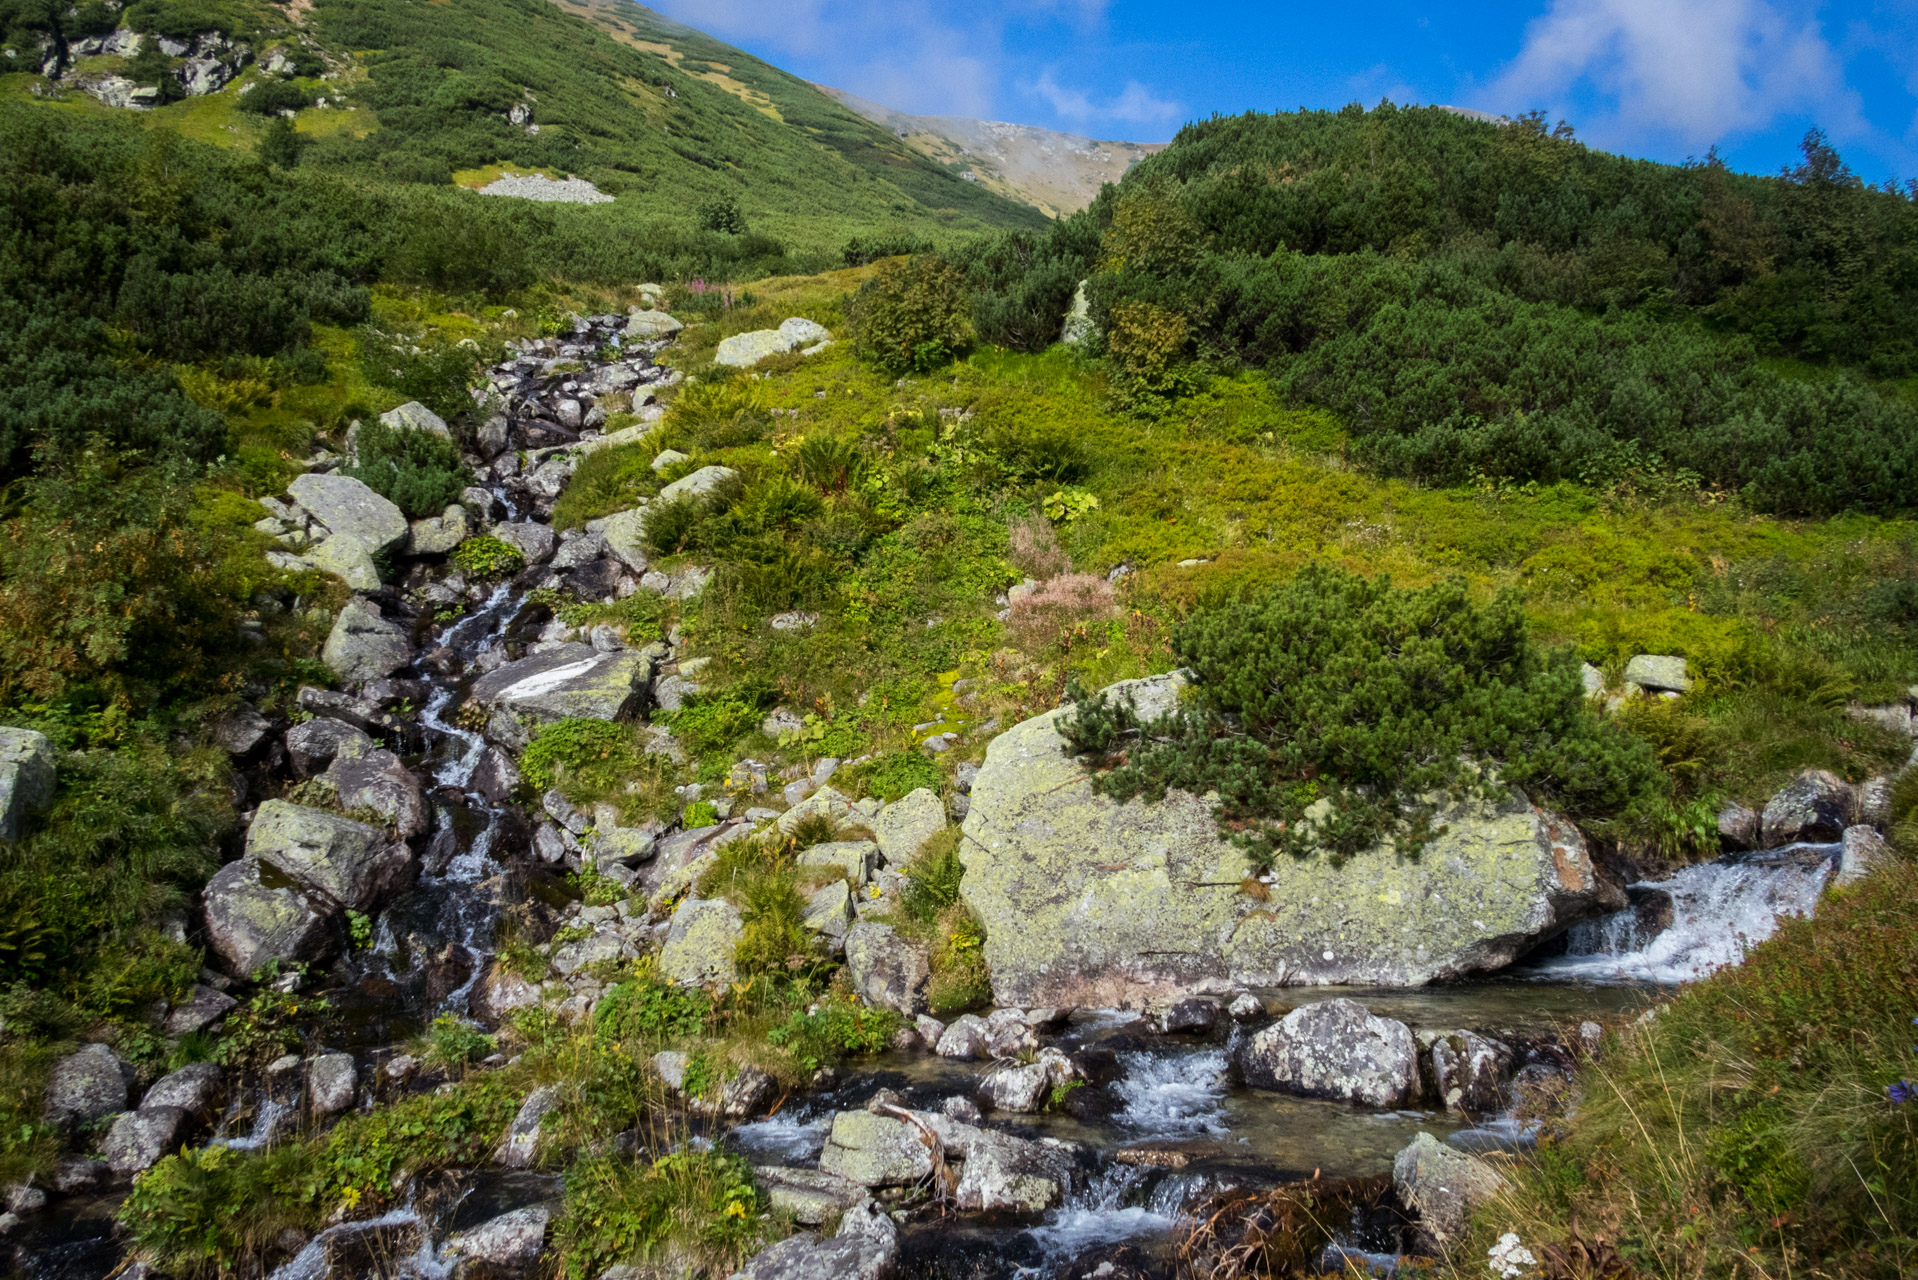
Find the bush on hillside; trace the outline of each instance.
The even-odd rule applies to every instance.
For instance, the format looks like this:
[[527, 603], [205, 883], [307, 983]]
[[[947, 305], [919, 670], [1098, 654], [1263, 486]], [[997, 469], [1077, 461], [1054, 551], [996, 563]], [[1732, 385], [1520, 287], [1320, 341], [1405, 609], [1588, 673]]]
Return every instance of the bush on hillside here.
[[937, 255], [920, 255], [904, 263], [887, 262], [844, 305], [858, 354], [891, 375], [926, 371], [944, 365], [970, 348], [974, 337], [964, 279], [959, 271]]
[[257, 115], [274, 116], [286, 111], [299, 111], [311, 105], [311, 99], [306, 91], [289, 82], [278, 80], [267, 80], [258, 83], [239, 98], [240, 109]]
[[341, 473], [360, 480], [398, 506], [410, 519], [436, 517], [457, 500], [471, 481], [456, 443], [429, 432], [368, 423], [361, 428], [356, 439], [357, 463]]
[[1141, 726], [1128, 705], [1082, 694], [1063, 730], [1074, 752], [1116, 766], [1097, 777], [1098, 790], [1117, 799], [1161, 799], [1169, 786], [1197, 794], [1218, 791], [1220, 826], [1259, 864], [1322, 852], [1337, 861], [1383, 841], [1414, 857], [1430, 838], [1440, 804], [1517, 785], [1578, 818], [1608, 818], [1657, 791], [1660, 775], [1647, 747], [1588, 710], [1572, 654], [1542, 650], [1532, 641], [1515, 594], [1474, 605], [1460, 581], [1409, 591], [1323, 566], [1309, 566], [1287, 585], [1244, 594], [1196, 614], [1173, 634], [1174, 655], [1194, 676], [1190, 704], [1159, 725]]

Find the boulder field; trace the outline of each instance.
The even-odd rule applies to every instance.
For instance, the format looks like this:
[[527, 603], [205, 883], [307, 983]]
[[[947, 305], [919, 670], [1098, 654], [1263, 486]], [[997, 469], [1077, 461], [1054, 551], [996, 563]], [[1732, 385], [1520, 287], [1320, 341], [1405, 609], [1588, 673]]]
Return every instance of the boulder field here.
[[[1580, 918], [1625, 906], [1623, 891], [1600, 877], [1574, 825], [1533, 804], [1515, 787], [1502, 803], [1461, 805], [1442, 815], [1444, 830], [1414, 859], [1377, 846], [1335, 865], [1329, 859], [1285, 860], [1260, 877], [1239, 848], [1220, 838], [1210, 801], [1175, 790], [1158, 803], [1115, 801], [1095, 793], [1093, 776], [1071, 755], [1058, 726], [1068, 707], [1025, 721], [992, 740], [972, 789], [960, 848], [963, 898], [983, 923], [995, 1002], [1004, 1005], [1135, 1006], [1148, 999], [1245, 987], [1326, 984], [1421, 985], [1471, 972], [1498, 969]], [[1147, 720], [1169, 712], [1185, 682], [1177, 673], [1114, 685]]]

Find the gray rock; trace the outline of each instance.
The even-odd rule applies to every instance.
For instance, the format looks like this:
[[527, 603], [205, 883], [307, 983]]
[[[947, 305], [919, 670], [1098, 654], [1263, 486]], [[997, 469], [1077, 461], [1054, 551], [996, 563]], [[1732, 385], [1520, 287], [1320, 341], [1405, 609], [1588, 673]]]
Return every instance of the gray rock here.
[[862, 1110], [836, 1113], [820, 1158], [820, 1170], [868, 1188], [909, 1185], [927, 1176], [932, 1170], [931, 1151], [918, 1129], [898, 1119]]
[[700, 686], [695, 682], [676, 674], [659, 679], [653, 687], [654, 706], [661, 711], [672, 712], [682, 710], [687, 700], [699, 691]]
[[1852, 823], [1855, 798], [1849, 786], [1829, 771], [1813, 769], [1804, 771], [1768, 801], [1761, 817], [1760, 832], [1762, 847], [1770, 849], [1797, 842], [1837, 842]]
[[775, 827], [781, 834], [789, 834], [807, 817], [817, 815], [825, 817], [837, 827], [847, 824], [852, 814], [852, 806], [844, 795], [830, 785], [820, 788], [802, 802], [794, 805], [775, 820]]
[[1429, 1133], [1422, 1132], [1394, 1158], [1393, 1180], [1401, 1202], [1419, 1214], [1421, 1225], [1442, 1245], [1461, 1233], [1471, 1209], [1495, 1195], [1505, 1186], [1505, 1179], [1482, 1160], [1439, 1142]]
[[382, 816], [403, 841], [426, 832], [432, 819], [423, 787], [392, 752], [378, 749], [343, 749], [320, 777], [336, 789], [342, 808], [370, 810]]
[[879, 848], [873, 841], [842, 841], [838, 842], [826, 842], [812, 846], [799, 855], [798, 865], [804, 867], [831, 867], [844, 870], [848, 881], [856, 888], [864, 887], [869, 881], [879, 857]]
[[1157, 1002], [1147, 1008], [1147, 1020], [1152, 1029], [1160, 1034], [1203, 1033], [1211, 1030], [1218, 1020], [1220, 1013], [1219, 1001], [1210, 997], [1195, 996]]
[[86, 1124], [121, 1111], [126, 1107], [129, 1093], [129, 1071], [109, 1046], [95, 1042], [55, 1062], [46, 1089], [46, 1119], [54, 1125]]
[[366, 911], [403, 884], [413, 869], [411, 853], [403, 844], [390, 843], [384, 830], [326, 811], [274, 800], [261, 804], [246, 835], [246, 856], [279, 872], [300, 887], [344, 906]]
[[755, 1180], [767, 1194], [773, 1211], [790, 1215], [799, 1225], [816, 1226], [838, 1216], [867, 1198], [865, 1187], [825, 1171], [777, 1166], [755, 1166]]
[[885, 1214], [866, 1203], [846, 1210], [837, 1235], [828, 1241], [803, 1233], [780, 1241], [754, 1257], [728, 1280], [892, 1280], [897, 1273], [899, 1250], [896, 1228]]
[[1624, 680], [1627, 685], [1634, 685], [1649, 692], [1686, 693], [1694, 686], [1688, 674], [1686, 661], [1683, 657], [1641, 654], [1633, 657], [1626, 666]]
[[647, 571], [649, 563], [644, 531], [645, 508], [641, 507], [617, 513], [607, 518], [601, 530], [601, 536], [609, 553], [624, 566], [636, 573], [643, 574]]
[[724, 1083], [720, 1091], [719, 1110], [722, 1115], [732, 1118], [746, 1118], [758, 1114], [774, 1101], [779, 1092], [777, 1081], [770, 1075], [759, 1068], [749, 1065], [742, 1068]]
[[919, 1014], [914, 1020], [914, 1026], [924, 1045], [929, 1049], [935, 1046], [943, 1036], [947, 1025], [928, 1014]]
[[[1510, 791], [1496, 801], [1460, 803], [1437, 816], [1444, 828], [1415, 860], [1382, 843], [1334, 865], [1328, 858], [1281, 859], [1271, 872], [1268, 907], [1238, 889], [1253, 869], [1242, 850], [1221, 837], [1211, 802], [1176, 790], [1157, 803], [1117, 802], [1096, 793], [1088, 771], [1070, 754], [1057, 726], [1067, 707], [1027, 721], [993, 739], [973, 788], [960, 851], [966, 870], [961, 895], [986, 928], [985, 954], [997, 1003], [1022, 1006], [1050, 1004], [1097, 1008], [1216, 989], [1340, 983], [1409, 986], [1507, 965], [1538, 942], [1584, 916], [1624, 906], [1616, 889], [1601, 883], [1577, 828]], [[1123, 683], [1107, 695], [1131, 697], [1147, 718], [1174, 709], [1183, 680], [1175, 675]]]
[[497, 1164], [510, 1169], [524, 1169], [532, 1167], [536, 1159], [542, 1123], [547, 1115], [559, 1106], [560, 1089], [553, 1085], [543, 1085], [535, 1089], [526, 1097], [496, 1150], [495, 1159]]
[[885, 807], [873, 825], [879, 849], [887, 865], [898, 867], [912, 861], [927, 844], [946, 829], [946, 808], [935, 791], [921, 787]]
[[983, 1132], [970, 1144], [955, 1195], [958, 1207], [967, 1211], [1005, 1211], [1034, 1215], [1058, 1206], [1072, 1187], [1084, 1156], [1078, 1147], [1053, 1139], [1028, 1140], [997, 1132]]
[[675, 911], [659, 959], [659, 973], [668, 980], [682, 985], [701, 986], [731, 983], [736, 976], [734, 953], [742, 928], [739, 911], [723, 899], [687, 899]]
[[985, 1020], [973, 1014], [964, 1014], [949, 1024], [935, 1043], [934, 1050], [939, 1056], [961, 1060], [974, 1060], [990, 1056], [990, 1038]]
[[685, 1073], [690, 1064], [690, 1055], [680, 1051], [662, 1051], [655, 1054], [651, 1060], [653, 1068], [667, 1086], [676, 1091], [683, 1090]]
[[510, 754], [494, 746], [487, 746], [475, 767], [469, 783], [470, 788], [494, 805], [503, 804], [523, 782], [523, 778]]
[[178, 1037], [202, 1030], [226, 1015], [238, 1003], [234, 998], [209, 986], [196, 984], [191, 988], [188, 999], [170, 1008], [162, 1029], [169, 1036]]
[[45, 810], [53, 801], [55, 778], [54, 756], [49, 740], [39, 731], [0, 726], [0, 840], [17, 840], [24, 834], [27, 820]]
[[206, 1119], [214, 1113], [224, 1088], [224, 1073], [218, 1065], [211, 1063], [194, 1063], [181, 1068], [163, 1077], [152, 1086], [141, 1099], [138, 1110], [145, 1111], [165, 1107], [176, 1108], [196, 1119]]
[[804, 927], [832, 938], [843, 938], [855, 919], [850, 887], [845, 880], [834, 880], [812, 893], [808, 900], [803, 917]]
[[521, 552], [528, 566], [544, 564], [555, 553], [557, 538], [550, 525], [525, 520], [525, 522], [505, 522], [495, 525], [492, 531], [493, 536], [514, 546]]
[[1721, 809], [1717, 817], [1717, 827], [1722, 848], [1733, 851], [1748, 850], [1756, 847], [1759, 841], [1760, 819], [1751, 809], [1731, 801]]
[[71, 1195], [96, 1189], [108, 1178], [110, 1171], [104, 1161], [80, 1155], [63, 1155], [56, 1158], [53, 1171], [53, 1188], [62, 1195]]
[[1849, 885], [1863, 879], [1874, 870], [1889, 863], [1892, 853], [1890, 845], [1874, 828], [1860, 825], [1846, 829], [1842, 838], [1842, 851], [1832, 883], [1839, 886]]
[[409, 533], [408, 523], [398, 507], [359, 481], [342, 475], [309, 472], [295, 478], [287, 489], [296, 502], [329, 530], [329, 541], [344, 540], [356, 545], [370, 557], [399, 546]]
[[769, 620], [769, 625], [774, 631], [789, 632], [808, 630], [817, 624], [819, 618], [816, 612], [794, 610], [773, 615]]
[[562, 570], [578, 568], [600, 558], [608, 549], [604, 537], [598, 534], [588, 533], [562, 542], [551, 563], [553, 568]]
[[542, 1251], [551, 1211], [545, 1205], [533, 1205], [506, 1213], [449, 1238], [441, 1252], [442, 1260], [456, 1263], [460, 1280], [517, 1280], [534, 1274]]
[[283, 882], [264, 884], [257, 861], [244, 857], [221, 868], [208, 883], [203, 896], [209, 943], [234, 974], [247, 978], [271, 960], [311, 962], [328, 955], [335, 940], [329, 925], [337, 908], [318, 896]]
[[1852, 704], [1847, 708], [1848, 715], [1854, 720], [1878, 724], [1897, 733], [1909, 736], [1918, 731], [1918, 723], [1914, 719], [1913, 710], [1909, 703], [1900, 702], [1886, 705], [1871, 706]]
[[750, 367], [770, 356], [792, 350], [791, 340], [777, 330], [759, 330], [730, 336], [720, 342], [714, 357], [714, 363], [734, 367]]
[[1503, 1043], [1467, 1030], [1459, 1030], [1435, 1039], [1430, 1050], [1434, 1077], [1441, 1100], [1448, 1109], [1476, 1116], [1495, 1115], [1506, 1108], [1505, 1082], [1513, 1062], [1512, 1051]]
[[322, 772], [330, 762], [343, 752], [372, 751], [375, 745], [372, 739], [358, 727], [337, 719], [318, 717], [295, 725], [287, 731], [286, 741], [289, 760], [297, 777], [308, 778]]
[[220, 717], [214, 724], [211, 735], [215, 745], [236, 758], [250, 756], [263, 745], [272, 734], [273, 724], [251, 706], [242, 704]]
[[449, 555], [474, 532], [464, 506], [458, 503], [447, 506], [441, 516], [420, 519], [411, 522], [407, 548], [409, 553], [416, 556]]
[[1881, 775], [1870, 778], [1856, 787], [1858, 822], [1883, 829], [1888, 826], [1891, 818], [1892, 782], [1890, 778]]
[[618, 934], [611, 930], [602, 930], [585, 937], [565, 944], [555, 949], [551, 958], [552, 967], [563, 976], [569, 976], [592, 964], [619, 960], [626, 953], [626, 946]]
[[1581, 683], [1585, 697], [1589, 699], [1603, 696], [1607, 690], [1602, 672], [1590, 663], [1581, 663], [1580, 669]]
[[1243, 1022], [1263, 1016], [1265, 1007], [1260, 999], [1250, 993], [1240, 993], [1232, 1001], [1228, 1009], [1230, 1016], [1236, 1021]]
[[509, 712], [524, 723], [543, 724], [569, 718], [623, 721], [635, 717], [644, 705], [645, 689], [651, 675], [652, 657], [646, 649], [603, 653], [586, 644], [566, 643], [502, 666], [476, 680], [468, 696], [478, 704]]
[[1014, 1058], [1038, 1048], [1038, 1038], [1035, 1030], [1022, 1011], [1017, 1009], [998, 1009], [988, 1015], [985, 1022], [989, 1056], [996, 1058]]
[[358, 1081], [357, 1068], [353, 1057], [346, 1053], [329, 1053], [316, 1056], [307, 1065], [308, 1074], [307, 1093], [309, 1103], [316, 1115], [326, 1117], [341, 1113], [352, 1106], [357, 1094]]
[[891, 926], [863, 921], [849, 929], [846, 938], [847, 971], [853, 990], [871, 1005], [891, 1009], [910, 1018], [927, 1010], [930, 979], [929, 957], [924, 947], [899, 937]]
[[999, 1067], [987, 1074], [978, 1087], [978, 1097], [994, 1110], [1015, 1113], [1030, 1113], [1039, 1110], [1046, 1100], [1051, 1082], [1047, 1064], [1036, 1062], [1027, 1065]]
[[705, 498], [726, 483], [737, 478], [739, 473], [732, 468], [714, 465], [701, 468], [664, 487], [660, 492], [658, 500], [661, 504], [668, 503], [681, 499]]
[[188, 1114], [178, 1107], [163, 1106], [123, 1113], [116, 1118], [101, 1146], [101, 1151], [111, 1171], [116, 1175], [129, 1176], [145, 1171], [178, 1147], [188, 1126]]
[[451, 440], [451, 433], [446, 422], [420, 402], [411, 401], [380, 415], [379, 422], [390, 429], [423, 431], [445, 439]]
[[671, 337], [684, 328], [684, 324], [663, 311], [633, 311], [623, 332], [626, 336], [643, 340]]
[[1417, 1095], [1419, 1083], [1417, 1047], [1410, 1030], [1402, 1022], [1373, 1016], [1362, 1005], [1347, 999], [1334, 999], [1297, 1008], [1275, 1024], [1257, 1033], [1241, 1051], [1239, 1065], [1248, 1086], [1308, 1096], [1360, 1102], [1377, 1107], [1398, 1107]]

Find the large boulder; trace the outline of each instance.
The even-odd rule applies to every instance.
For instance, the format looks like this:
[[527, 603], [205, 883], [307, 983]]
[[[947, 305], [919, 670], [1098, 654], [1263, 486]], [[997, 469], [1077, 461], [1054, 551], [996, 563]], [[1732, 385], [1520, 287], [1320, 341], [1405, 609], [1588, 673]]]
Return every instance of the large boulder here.
[[675, 909], [659, 958], [659, 973], [668, 980], [682, 985], [701, 986], [731, 983], [736, 975], [734, 953], [743, 927], [738, 910], [723, 899], [687, 899]]
[[405, 845], [392, 843], [384, 830], [328, 811], [274, 800], [261, 804], [247, 833], [245, 849], [247, 857], [275, 870], [301, 888], [320, 895], [341, 906], [366, 911], [402, 885], [413, 865]]
[[340, 752], [320, 777], [334, 787], [342, 807], [351, 810], [371, 810], [391, 825], [402, 840], [425, 833], [430, 824], [431, 815], [421, 782], [405, 768], [393, 751], [356, 746]]
[[1411, 1032], [1402, 1022], [1374, 1016], [1359, 1003], [1340, 998], [1302, 1006], [1251, 1038], [1240, 1051], [1238, 1064], [1248, 1086], [1308, 1096], [1358, 1102], [1379, 1107], [1400, 1107], [1419, 1092], [1418, 1048]]
[[1852, 788], [1834, 774], [1824, 770], [1810, 769], [1802, 772], [1767, 802], [1760, 819], [1761, 847], [1771, 849], [1798, 842], [1829, 843], [1841, 840], [1845, 829], [1852, 824], [1855, 797]]
[[881, 854], [888, 865], [899, 866], [911, 861], [927, 843], [944, 831], [946, 824], [946, 806], [936, 793], [928, 788], [919, 788], [885, 807], [872, 825]]
[[412, 661], [415, 652], [406, 631], [380, 615], [376, 606], [357, 597], [342, 609], [322, 649], [322, 659], [345, 686], [355, 687], [389, 676]]
[[1466, 1029], [1434, 1038], [1430, 1051], [1433, 1078], [1440, 1097], [1447, 1108], [1473, 1115], [1493, 1115], [1505, 1108], [1505, 1083], [1513, 1062], [1512, 1051], [1502, 1043]]
[[49, 738], [37, 731], [0, 726], [0, 841], [20, 839], [27, 819], [45, 810], [53, 800], [55, 777], [54, 757]]
[[288, 730], [286, 737], [287, 754], [296, 776], [303, 779], [314, 776], [323, 771], [338, 755], [374, 750], [374, 740], [359, 728], [344, 721], [327, 717], [316, 717], [295, 725]]
[[287, 488], [292, 497], [330, 532], [329, 542], [339, 538], [358, 545], [370, 557], [400, 546], [409, 533], [408, 523], [401, 509], [358, 480], [342, 475], [309, 472], [295, 478]]
[[645, 506], [616, 513], [606, 518], [601, 528], [601, 535], [610, 554], [625, 567], [636, 573], [645, 574], [649, 565], [645, 535]]
[[411, 430], [422, 431], [448, 440], [452, 438], [448, 425], [442, 418], [418, 401], [411, 401], [380, 415], [379, 420], [382, 425], [395, 430]]
[[418, 519], [411, 523], [407, 549], [410, 554], [418, 556], [448, 555], [470, 536], [474, 531], [465, 507], [455, 502], [445, 508], [440, 516]]
[[[1328, 858], [1283, 859], [1272, 869], [1263, 901], [1240, 891], [1252, 868], [1242, 850], [1220, 838], [1211, 803], [1176, 790], [1157, 803], [1101, 797], [1057, 730], [1064, 707], [1022, 723], [994, 739], [972, 788], [960, 854], [966, 868], [961, 895], [986, 927], [985, 955], [998, 1004], [1109, 1007], [1200, 990], [1306, 984], [1415, 985], [1502, 966], [1578, 918], [1625, 905], [1617, 890], [1601, 883], [1578, 830], [1511, 790], [1501, 801], [1460, 804], [1439, 815], [1442, 831], [1414, 860], [1380, 845], [1335, 864]], [[1183, 681], [1176, 673], [1113, 686], [1149, 719], [1172, 710]]]
[[450, 1237], [441, 1252], [442, 1261], [453, 1262], [460, 1280], [520, 1280], [535, 1273], [542, 1250], [551, 1212], [545, 1205], [532, 1205], [503, 1214]]
[[759, 330], [733, 335], [721, 340], [714, 356], [715, 364], [736, 367], [750, 367], [771, 356], [792, 350], [792, 340], [778, 330]]
[[1624, 683], [1650, 693], [1684, 693], [1690, 691], [1694, 683], [1689, 675], [1686, 660], [1679, 656], [1639, 654], [1630, 659], [1624, 673]]
[[836, 1113], [820, 1158], [820, 1170], [864, 1187], [873, 1188], [910, 1185], [926, 1177], [933, 1170], [931, 1149], [917, 1128], [901, 1120], [863, 1110]]
[[100, 1149], [112, 1173], [129, 1177], [147, 1170], [178, 1147], [189, 1126], [189, 1116], [185, 1110], [174, 1106], [157, 1106], [117, 1115]]
[[710, 465], [701, 468], [664, 487], [659, 494], [659, 502], [663, 504], [682, 499], [702, 498], [711, 494], [727, 482], [738, 477], [739, 473], [732, 468], [716, 465]]
[[825, 1171], [775, 1166], [755, 1166], [755, 1181], [766, 1191], [772, 1210], [790, 1215], [793, 1221], [805, 1226], [816, 1226], [843, 1213], [868, 1197], [865, 1188], [847, 1179]]
[[891, 1280], [897, 1274], [899, 1251], [896, 1226], [884, 1212], [868, 1202], [847, 1209], [833, 1238], [825, 1239], [803, 1233], [786, 1238], [760, 1252], [728, 1280]]
[[870, 921], [853, 925], [846, 934], [846, 966], [853, 990], [871, 1005], [891, 1009], [910, 1018], [929, 1010], [930, 965], [928, 951], [921, 945], [899, 937], [891, 926]]
[[51, 1071], [46, 1091], [46, 1118], [55, 1125], [86, 1124], [121, 1111], [127, 1106], [129, 1091], [129, 1071], [109, 1046], [95, 1042], [57, 1061]]
[[212, 1063], [192, 1063], [166, 1075], [156, 1082], [141, 1099], [139, 1109], [143, 1111], [164, 1107], [178, 1108], [191, 1117], [205, 1119], [214, 1115], [225, 1084], [223, 1069]]
[[1420, 1132], [1414, 1141], [1396, 1155], [1393, 1166], [1393, 1183], [1401, 1202], [1419, 1214], [1422, 1226], [1441, 1246], [1461, 1232], [1471, 1208], [1497, 1194], [1505, 1186], [1505, 1179], [1481, 1159], [1439, 1142], [1430, 1133]]
[[1075, 1145], [1055, 1139], [1030, 1140], [990, 1131], [981, 1133], [970, 1144], [955, 1193], [958, 1208], [969, 1211], [1007, 1211], [1025, 1214], [1039, 1214], [1060, 1204], [1072, 1186], [1083, 1163], [1083, 1151]]
[[[475, 703], [509, 715], [520, 728], [574, 718], [627, 722], [643, 709], [654, 658], [649, 650], [621, 650], [604, 654], [586, 643], [564, 643], [502, 666], [479, 678], [469, 693]], [[510, 730], [488, 726], [496, 735], [511, 737]], [[508, 742], [503, 745], [523, 747], [525, 742]]]
[[273, 876], [274, 884], [263, 880], [259, 862], [244, 857], [220, 869], [208, 883], [204, 892], [204, 908], [209, 942], [233, 974], [246, 978], [270, 961], [305, 962], [324, 958], [335, 941], [330, 923], [337, 909], [332, 903], [287, 882], [284, 876]]

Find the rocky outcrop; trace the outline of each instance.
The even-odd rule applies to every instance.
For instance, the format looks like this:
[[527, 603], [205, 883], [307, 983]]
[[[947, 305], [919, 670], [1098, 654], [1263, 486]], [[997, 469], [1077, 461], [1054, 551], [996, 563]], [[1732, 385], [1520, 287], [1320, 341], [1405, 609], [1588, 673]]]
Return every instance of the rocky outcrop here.
[[954, 1196], [961, 1210], [986, 1212], [1003, 1211], [1026, 1214], [1039, 1214], [1059, 1205], [1082, 1174], [1087, 1154], [1077, 1145], [1050, 1138], [1033, 1140], [986, 1130], [969, 1144]]
[[587, 644], [565, 643], [497, 668], [474, 683], [469, 696], [473, 703], [491, 710], [486, 732], [490, 739], [514, 750], [524, 749], [538, 725], [569, 718], [626, 721], [636, 717], [644, 707], [653, 667], [653, 654], [646, 650], [620, 650], [604, 654]]
[[828, 1240], [802, 1233], [778, 1242], [752, 1258], [731, 1280], [891, 1280], [897, 1273], [899, 1248], [896, 1229], [889, 1216], [866, 1201], [846, 1211], [836, 1234]]
[[1798, 842], [1826, 843], [1839, 841], [1852, 822], [1855, 797], [1850, 786], [1829, 771], [1813, 769], [1803, 772], [1767, 802], [1760, 819], [1761, 847], [1771, 849]]
[[431, 813], [420, 781], [402, 765], [398, 756], [387, 750], [355, 744], [339, 752], [320, 778], [334, 788], [343, 809], [366, 810], [379, 815], [403, 841], [424, 833], [430, 825]]
[[1237, 1064], [1248, 1086], [1308, 1096], [1358, 1102], [1379, 1107], [1398, 1107], [1417, 1096], [1419, 1089], [1418, 1049], [1412, 1034], [1402, 1022], [1373, 1016], [1362, 1005], [1347, 999], [1334, 999], [1296, 1008], [1277, 1023], [1257, 1033], [1240, 1050]]
[[689, 899], [681, 903], [673, 914], [667, 937], [659, 955], [659, 973], [668, 980], [682, 985], [699, 986], [730, 983], [736, 976], [734, 954], [742, 927], [739, 911], [723, 899]]
[[45, 810], [52, 803], [55, 781], [54, 757], [50, 741], [39, 731], [0, 726], [0, 841], [17, 840], [22, 836], [27, 820]]
[[271, 960], [310, 962], [326, 956], [335, 941], [330, 924], [334, 914], [332, 905], [278, 877], [272, 885], [263, 881], [258, 862], [244, 857], [221, 868], [207, 884], [203, 897], [209, 943], [232, 973], [246, 978]]
[[101, 1151], [112, 1173], [125, 1177], [144, 1172], [179, 1146], [188, 1128], [188, 1114], [180, 1108], [172, 1106], [143, 1107], [139, 1110], [124, 1113], [116, 1117], [101, 1146]]
[[946, 808], [937, 793], [927, 788], [920, 788], [887, 805], [873, 822], [873, 828], [881, 854], [888, 865], [897, 867], [909, 862], [935, 837], [946, 829]]
[[[1241, 851], [1220, 838], [1211, 804], [1175, 790], [1159, 803], [1117, 802], [1095, 794], [1086, 769], [1070, 755], [1056, 726], [1069, 708], [1026, 721], [994, 739], [972, 788], [960, 853], [966, 869], [961, 896], [986, 926], [985, 955], [999, 1004], [1110, 1007], [1163, 996], [1250, 986], [1356, 983], [1409, 986], [1503, 966], [1578, 918], [1624, 905], [1617, 890], [1601, 882], [1578, 830], [1512, 790], [1501, 803], [1460, 805], [1439, 816], [1445, 830], [1413, 860], [1379, 846], [1334, 865], [1327, 859], [1282, 860], [1265, 879], [1263, 898], [1240, 891], [1252, 868]], [[1114, 686], [1149, 718], [1172, 709], [1182, 682], [1175, 674]]]
[[380, 584], [377, 557], [400, 546], [408, 536], [409, 525], [399, 508], [358, 480], [342, 475], [310, 472], [293, 479], [288, 491], [295, 501], [328, 535], [304, 552], [313, 564], [335, 574], [356, 590], [375, 590]]
[[123, 1110], [128, 1102], [131, 1072], [109, 1046], [97, 1043], [88, 1045], [56, 1062], [51, 1071], [46, 1091], [46, 1119], [55, 1125], [87, 1124]]
[[274, 800], [261, 805], [246, 835], [246, 856], [276, 871], [302, 889], [322, 896], [337, 905], [366, 911], [401, 886], [412, 867], [410, 854], [404, 845], [394, 845], [382, 829], [326, 811]]

